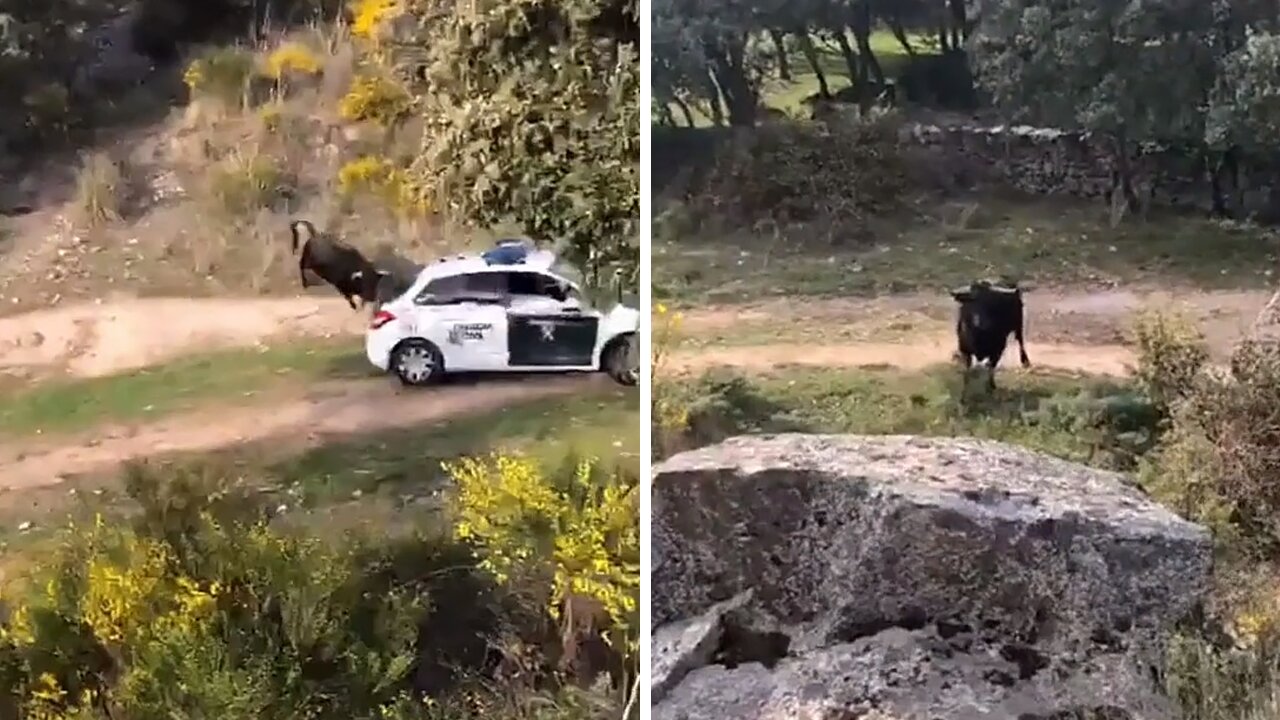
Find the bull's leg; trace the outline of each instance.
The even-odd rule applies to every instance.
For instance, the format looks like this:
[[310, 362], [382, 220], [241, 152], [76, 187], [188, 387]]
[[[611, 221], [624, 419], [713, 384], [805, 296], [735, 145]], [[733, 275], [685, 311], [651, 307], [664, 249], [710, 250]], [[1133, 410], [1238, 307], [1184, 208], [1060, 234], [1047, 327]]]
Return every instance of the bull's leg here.
[[301, 284], [304, 289], [309, 287], [309, 285], [306, 273], [306, 269], [305, 258], [300, 258], [299, 263], [299, 269], [301, 281]]
[[1024, 323], [1020, 314], [1018, 324], [1014, 332], [1016, 340], [1019, 346], [1021, 364], [1024, 368], [1030, 366], [1030, 362], [1025, 348], [1024, 337]]

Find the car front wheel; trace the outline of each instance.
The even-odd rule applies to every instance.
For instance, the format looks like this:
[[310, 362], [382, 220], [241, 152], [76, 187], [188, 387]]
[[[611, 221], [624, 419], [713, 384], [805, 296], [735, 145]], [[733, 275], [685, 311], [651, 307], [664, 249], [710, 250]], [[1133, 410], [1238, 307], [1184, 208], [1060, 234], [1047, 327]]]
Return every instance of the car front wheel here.
[[632, 334], [613, 343], [608, 347], [602, 364], [610, 377], [620, 384], [627, 386], [635, 386], [639, 379], [639, 363], [638, 340], [637, 336]]
[[431, 343], [425, 340], [416, 338], [406, 340], [397, 345], [391, 356], [391, 368], [403, 384], [411, 386], [423, 386], [438, 380], [444, 371], [443, 357], [437, 348]]

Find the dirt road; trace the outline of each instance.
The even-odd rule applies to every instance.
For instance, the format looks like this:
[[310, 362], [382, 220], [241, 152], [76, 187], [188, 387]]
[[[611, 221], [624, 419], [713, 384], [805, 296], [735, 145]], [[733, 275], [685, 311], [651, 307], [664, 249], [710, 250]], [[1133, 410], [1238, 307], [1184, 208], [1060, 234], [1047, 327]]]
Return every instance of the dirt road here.
[[[549, 377], [492, 379], [470, 385], [449, 385], [425, 389], [404, 389], [388, 379], [330, 382], [285, 402], [205, 410], [134, 427], [102, 427], [71, 437], [29, 439], [0, 445], [0, 492], [53, 485], [67, 476], [107, 471], [133, 458], [172, 452], [211, 451], [250, 441], [269, 441], [300, 450], [322, 443], [327, 436], [360, 434], [497, 410], [514, 403], [582, 391], [592, 383], [610, 382], [602, 377]], [[141, 299], [109, 304], [72, 306], [0, 318], [0, 372], [30, 376], [54, 374], [87, 377], [110, 375], [210, 350], [250, 346], [293, 336], [316, 337], [349, 334], [357, 345], [366, 315], [352, 311], [341, 299], [303, 297], [278, 299]]]
[[134, 458], [170, 453], [212, 451], [252, 441], [300, 451], [322, 444], [336, 436], [351, 436], [494, 411], [516, 403], [584, 391], [592, 383], [609, 383], [609, 379], [598, 376], [568, 376], [486, 381], [472, 385], [445, 386], [425, 389], [401, 389], [387, 381], [367, 380], [328, 385], [308, 397], [285, 402], [187, 414], [136, 427], [99, 428], [79, 436], [48, 441], [35, 440], [15, 446], [0, 446], [0, 492], [37, 488], [60, 483], [69, 476], [107, 472]]
[[[954, 305], [949, 298], [932, 295], [903, 295], [864, 300], [783, 299], [748, 305], [701, 308], [686, 312], [682, 328], [689, 337], [738, 332], [749, 338], [750, 327], [801, 328], [794, 336], [758, 342], [731, 342], [704, 347], [680, 348], [671, 353], [665, 366], [674, 372], [693, 372], [717, 365], [759, 371], [790, 365], [870, 367], [894, 367], [912, 370], [947, 362], [954, 350]], [[1128, 375], [1136, 357], [1127, 342], [1130, 326], [1145, 308], [1179, 312], [1198, 323], [1216, 361], [1224, 360], [1247, 331], [1271, 295], [1264, 291], [1183, 291], [1147, 288], [1131, 288], [1084, 293], [1056, 290], [1031, 291], [1025, 296], [1027, 349], [1033, 365], [1062, 371], [1119, 376]], [[844, 341], [848, 335], [875, 338], [892, 334], [893, 340]], [[1005, 365], [1017, 366], [1016, 354], [1005, 355]]]

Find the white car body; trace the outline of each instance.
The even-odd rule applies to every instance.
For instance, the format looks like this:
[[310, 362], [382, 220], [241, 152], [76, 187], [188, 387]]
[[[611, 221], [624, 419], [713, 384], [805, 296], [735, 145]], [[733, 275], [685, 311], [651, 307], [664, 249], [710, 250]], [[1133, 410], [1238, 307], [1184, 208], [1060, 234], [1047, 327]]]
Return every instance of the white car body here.
[[557, 260], [553, 253], [527, 250], [521, 262], [488, 261], [485, 254], [442, 259], [424, 266], [408, 289], [377, 309], [366, 336], [366, 354], [371, 363], [384, 372], [395, 371], [407, 383], [415, 384], [396, 367], [396, 352], [408, 340], [421, 346], [423, 340], [439, 352], [443, 372], [562, 372], [602, 370], [606, 352], [611, 352], [618, 342], [632, 341], [639, 330], [639, 311], [619, 304], [604, 314], [586, 305], [578, 285], [552, 269]]

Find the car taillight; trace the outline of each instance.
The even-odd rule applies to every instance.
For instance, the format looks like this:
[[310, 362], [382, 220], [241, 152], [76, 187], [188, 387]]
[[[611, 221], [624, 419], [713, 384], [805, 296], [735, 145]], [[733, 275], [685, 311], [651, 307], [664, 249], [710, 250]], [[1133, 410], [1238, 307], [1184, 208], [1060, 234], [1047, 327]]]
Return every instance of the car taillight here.
[[370, 324], [370, 329], [378, 329], [390, 322], [395, 320], [395, 316], [390, 312], [383, 310], [379, 310], [372, 318]]

